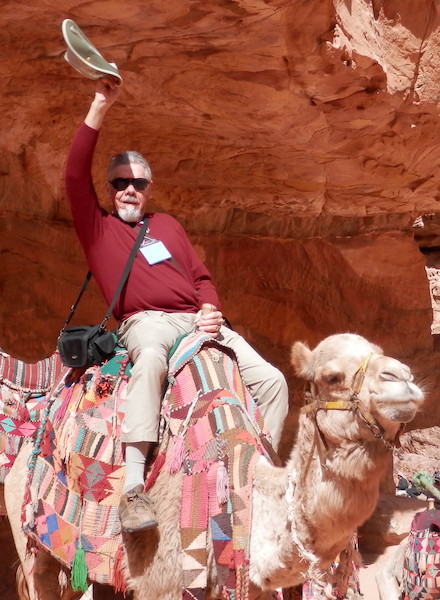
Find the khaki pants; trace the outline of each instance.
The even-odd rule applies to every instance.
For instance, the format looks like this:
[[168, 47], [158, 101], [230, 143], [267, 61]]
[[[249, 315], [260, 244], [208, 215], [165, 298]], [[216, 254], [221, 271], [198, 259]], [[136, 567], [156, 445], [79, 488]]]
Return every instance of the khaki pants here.
[[[127, 443], [144, 442], [142, 441], [156, 442], [158, 438], [158, 428], [161, 403], [168, 366], [167, 360], [169, 352], [177, 338], [193, 329], [195, 315], [183, 313], [166, 313], [159, 311], [147, 311], [131, 316], [119, 326], [120, 341], [127, 349], [133, 365], [127, 391], [125, 416], [121, 432], [121, 440]], [[238, 334], [226, 327], [222, 327], [218, 339], [235, 352], [239, 368], [245, 384], [259, 407], [265, 423], [271, 434], [273, 446], [277, 450], [288, 409], [288, 393], [286, 381], [281, 372], [266, 361]]]

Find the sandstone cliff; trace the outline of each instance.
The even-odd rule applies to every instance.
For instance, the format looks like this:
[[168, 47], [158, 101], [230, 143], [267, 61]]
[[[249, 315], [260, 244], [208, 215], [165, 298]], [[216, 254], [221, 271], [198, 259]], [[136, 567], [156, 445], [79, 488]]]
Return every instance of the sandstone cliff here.
[[[82, 77], [63, 60], [65, 47], [60, 28], [63, 18], [73, 18], [108, 60], [116, 62], [124, 79], [123, 93], [106, 120], [96, 155], [96, 181], [105, 205], [103, 169], [110, 154], [131, 147], [147, 155], [154, 171], [154, 209], [169, 212], [181, 220], [212, 273], [223, 299], [224, 313], [255, 347], [287, 374], [292, 392], [292, 408], [285, 439], [292, 436], [301, 393], [289, 367], [289, 347], [296, 338], [314, 344], [326, 335], [346, 330], [360, 333], [411, 365], [430, 392], [426, 410], [416, 422], [417, 427], [440, 424], [438, 354], [431, 331], [433, 312], [426, 269], [427, 257], [440, 245], [438, 228], [440, 139], [439, 92], [440, 17], [436, 4], [427, 0], [178, 0], [77, 2], [36, 0], [32, 4], [3, 0], [1, 33], [0, 240], [1, 257], [0, 346], [14, 356], [34, 361], [54, 351], [56, 337], [87, 269], [73, 232], [64, 194], [63, 170], [70, 139], [85, 114], [94, 91], [94, 82]], [[84, 298], [77, 323], [99, 320], [105, 308], [96, 289]]]

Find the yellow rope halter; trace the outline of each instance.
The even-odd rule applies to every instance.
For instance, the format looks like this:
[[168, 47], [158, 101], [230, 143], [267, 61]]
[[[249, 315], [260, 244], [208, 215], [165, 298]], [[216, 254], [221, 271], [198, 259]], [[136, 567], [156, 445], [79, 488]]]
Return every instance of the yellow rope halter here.
[[374, 437], [381, 440], [388, 449], [392, 449], [392, 445], [383, 437], [383, 430], [368, 410], [361, 406], [358, 400], [358, 395], [362, 388], [370, 361], [374, 353], [370, 353], [364, 359], [354, 374], [351, 388], [348, 389], [350, 395], [348, 400], [340, 400], [328, 401], [317, 398], [313, 399], [310, 403], [302, 407], [300, 412], [304, 413], [315, 412], [320, 409], [327, 410], [357, 410], [366, 423], [369, 427]]
[[[350, 396], [349, 400], [340, 400], [328, 401], [317, 398], [310, 403], [302, 407], [301, 411], [306, 413], [311, 411], [320, 409], [331, 410], [349, 410], [353, 408], [358, 395], [361, 391], [370, 360], [374, 353], [371, 353], [365, 357], [353, 376], [352, 385], [350, 389]], [[356, 379], [359, 378], [357, 386], [355, 388]]]

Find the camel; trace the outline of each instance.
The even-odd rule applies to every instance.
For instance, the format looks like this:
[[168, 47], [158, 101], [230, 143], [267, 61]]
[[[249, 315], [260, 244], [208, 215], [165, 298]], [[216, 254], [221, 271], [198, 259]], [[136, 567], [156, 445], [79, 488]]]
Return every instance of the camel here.
[[[356, 529], [370, 517], [378, 500], [380, 482], [389, 465], [390, 453], [404, 425], [412, 420], [423, 403], [424, 393], [415, 383], [409, 367], [385, 355], [380, 347], [355, 334], [346, 333], [329, 336], [312, 350], [303, 342], [296, 342], [291, 348], [291, 363], [296, 374], [307, 382], [306, 403], [300, 414], [296, 439], [285, 467], [275, 465], [262, 453], [256, 462], [252, 478], [251, 499], [251, 523], [246, 593], [249, 600], [267, 600], [275, 598], [275, 591], [296, 586], [311, 579], [322, 598], [335, 599], [334, 586], [327, 576], [333, 561], [347, 547]], [[129, 590], [134, 590], [134, 600], [181, 600], [182, 596], [183, 565], [179, 523], [184, 469], [170, 470], [173, 443], [166, 449], [165, 462], [149, 492], [155, 504], [159, 525], [156, 535], [134, 534], [124, 536], [125, 552], [124, 570]], [[46, 551], [40, 548], [35, 559], [34, 580], [42, 600], [70, 600], [79, 596], [67, 588], [63, 594], [58, 585], [59, 563]], [[33, 449], [29, 443], [22, 450], [5, 482], [5, 489], [8, 513], [13, 530], [20, 530], [20, 519], [11, 507], [19, 504], [24, 495], [26, 455]], [[220, 572], [215, 560], [213, 545], [208, 535], [206, 584], [203, 591], [206, 600], [218, 600], [225, 595], [219, 585]]]

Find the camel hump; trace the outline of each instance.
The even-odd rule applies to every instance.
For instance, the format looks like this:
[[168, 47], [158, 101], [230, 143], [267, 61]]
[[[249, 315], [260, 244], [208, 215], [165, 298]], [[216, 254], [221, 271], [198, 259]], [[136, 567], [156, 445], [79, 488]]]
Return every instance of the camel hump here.
[[233, 351], [219, 341], [206, 334], [199, 332], [192, 332], [194, 333], [185, 334], [179, 337], [171, 349], [169, 355], [169, 364], [168, 369], [169, 379], [174, 377], [187, 364], [198, 354], [203, 347], [211, 347], [235, 357]]

